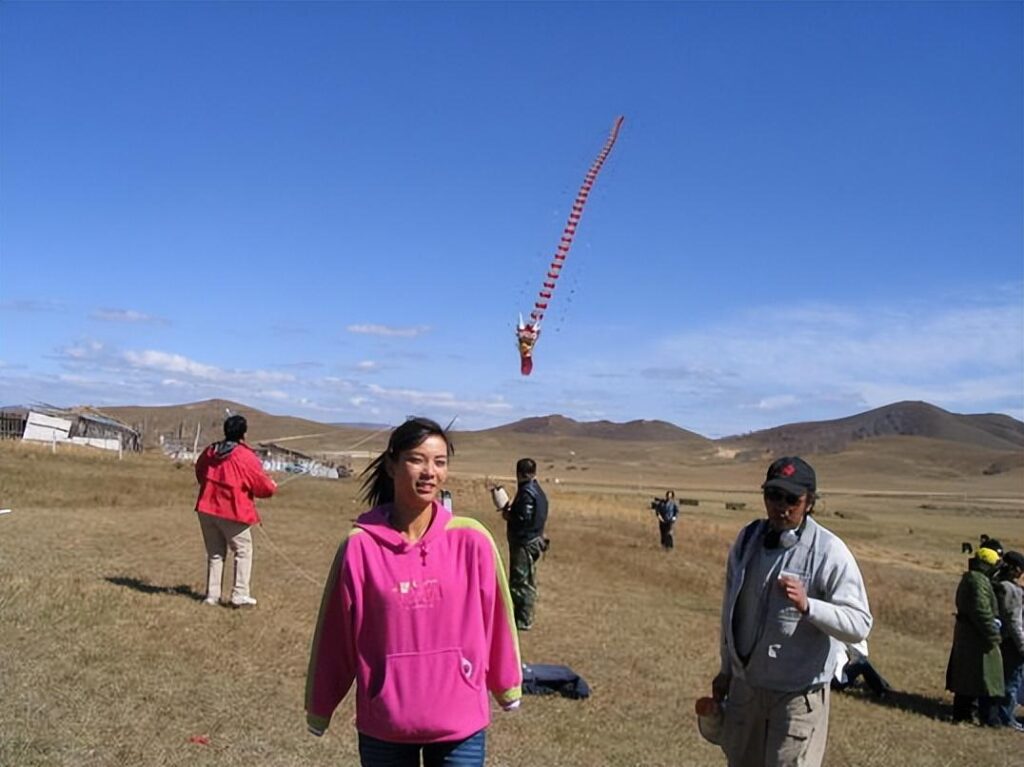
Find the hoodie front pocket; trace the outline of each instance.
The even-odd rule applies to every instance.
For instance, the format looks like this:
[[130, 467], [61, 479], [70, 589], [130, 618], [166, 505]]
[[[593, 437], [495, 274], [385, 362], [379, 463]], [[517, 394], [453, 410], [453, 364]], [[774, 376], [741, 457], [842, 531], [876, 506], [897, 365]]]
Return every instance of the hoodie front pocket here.
[[488, 712], [486, 697], [480, 685], [474, 682], [474, 666], [457, 647], [429, 652], [392, 654], [387, 656], [383, 684], [378, 694], [371, 699], [370, 705], [374, 718], [388, 729], [407, 738], [442, 739], [445, 735], [462, 731], [468, 726], [485, 726]]

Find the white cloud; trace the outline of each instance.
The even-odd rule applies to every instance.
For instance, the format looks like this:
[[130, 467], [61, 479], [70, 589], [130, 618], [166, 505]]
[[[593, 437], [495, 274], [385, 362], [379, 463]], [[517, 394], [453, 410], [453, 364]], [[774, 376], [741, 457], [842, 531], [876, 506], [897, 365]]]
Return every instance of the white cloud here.
[[286, 391], [278, 389], [262, 389], [257, 393], [260, 397], [281, 402], [289, 402], [293, 400], [293, 397]]
[[362, 371], [370, 371], [378, 369], [380, 367], [379, 363], [371, 360], [365, 360], [357, 363], [355, 367]]
[[434, 408], [480, 414], [495, 414], [506, 413], [512, 410], [512, 405], [505, 401], [503, 397], [497, 396], [489, 400], [474, 400], [462, 398], [451, 392], [424, 391], [404, 388], [389, 388], [375, 384], [371, 384], [366, 387], [368, 392], [376, 398], [420, 408]]
[[137, 324], [169, 324], [169, 320], [133, 310], [104, 308], [93, 311], [90, 316], [93, 319], [110, 322]]
[[659, 359], [659, 368], [636, 366], [646, 378], [658, 379], [668, 394], [676, 397], [676, 410], [686, 410], [680, 400], [705, 403], [707, 414], [696, 414], [697, 418], [715, 418], [718, 428], [700, 423], [711, 434], [752, 428], [735, 417], [736, 411], [765, 414], [753, 428], [787, 421], [835, 418], [906, 399], [927, 401], [957, 412], [995, 411], [1020, 414], [1024, 401], [1024, 307], [1016, 294], [995, 292], [986, 303], [972, 301], [929, 303], [908, 301], [898, 306], [833, 306], [761, 307], [717, 325], [698, 328], [660, 340], [640, 351], [645, 359]]
[[95, 340], [85, 340], [59, 350], [59, 354], [69, 360], [76, 361], [82, 361], [95, 360], [101, 356], [105, 351], [105, 347], [103, 343]]
[[9, 299], [0, 301], [0, 309], [9, 311], [22, 312], [54, 312], [61, 311], [66, 308], [65, 303], [49, 299]]
[[122, 352], [121, 356], [132, 368], [187, 376], [197, 380], [218, 383], [270, 383], [291, 382], [295, 380], [295, 376], [289, 373], [261, 370], [229, 370], [191, 360], [183, 355], [153, 350], [137, 351], [129, 351]]
[[794, 395], [785, 394], [787, 395], [779, 395], [762, 398], [755, 406], [757, 410], [770, 411], [792, 407], [798, 403], [798, 398]]
[[406, 337], [410, 338], [422, 335], [430, 331], [431, 327], [423, 325], [408, 327], [395, 327], [377, 324], [353, 324], [346, 327], [349, 333], [390, 337]]

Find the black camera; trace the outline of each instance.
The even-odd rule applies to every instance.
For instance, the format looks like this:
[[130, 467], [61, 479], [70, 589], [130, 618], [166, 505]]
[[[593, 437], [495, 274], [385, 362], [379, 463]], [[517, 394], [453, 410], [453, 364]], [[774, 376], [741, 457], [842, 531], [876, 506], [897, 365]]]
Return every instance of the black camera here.
[[665, 499], [661, 498], [656, 498], [651, 501], [649, 506], [651, 510], [657, 511], [661, 509], [665, 502]]

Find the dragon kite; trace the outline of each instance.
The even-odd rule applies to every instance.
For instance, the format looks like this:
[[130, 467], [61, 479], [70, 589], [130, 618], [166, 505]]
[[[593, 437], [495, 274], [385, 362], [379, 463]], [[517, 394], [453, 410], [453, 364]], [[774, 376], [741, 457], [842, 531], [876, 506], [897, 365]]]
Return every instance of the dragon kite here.
[[533, 371], [533, 351], [540, 334], [542, 319], [552, 297], [562, 268], [570, 250], [584, 207], [598, 175], [605, 161], [611, 152], [618, 137], [624, 117], [618, 116], [603, 147], [590, 167], [577, 194], [557, 248], [543, 281], [528, 322], [524, 322], [521, 314], [516, 330], [517, 343], [520, 356], [522, 375], [527, 376]]

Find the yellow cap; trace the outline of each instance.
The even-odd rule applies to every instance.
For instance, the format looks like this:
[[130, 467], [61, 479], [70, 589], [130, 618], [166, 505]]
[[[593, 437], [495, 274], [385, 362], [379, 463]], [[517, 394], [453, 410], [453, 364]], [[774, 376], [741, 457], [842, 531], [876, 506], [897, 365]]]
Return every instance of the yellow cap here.
[[982, 547], [976, 550], [975, 554], [975, 558], [989, 565], [994, 565], [998, 564], [1000, 557], [998, 553], [991, 549]]

